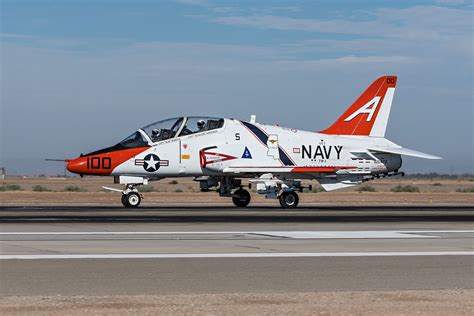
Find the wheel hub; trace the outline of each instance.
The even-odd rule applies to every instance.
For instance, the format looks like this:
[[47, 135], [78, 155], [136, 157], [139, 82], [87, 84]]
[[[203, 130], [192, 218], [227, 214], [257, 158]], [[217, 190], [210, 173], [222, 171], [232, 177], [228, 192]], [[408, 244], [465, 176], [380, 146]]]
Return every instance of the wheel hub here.
[[295, 199], [294, 196], [290, 195], [289, 195], [285, 197], [285, 202], [289, 205], [293, 205], [295, 203]]
[[131, 195], [129, 198], [129, 203], [132, 205], [136, 205], [139, 201], [138, 197], [134, 195]]

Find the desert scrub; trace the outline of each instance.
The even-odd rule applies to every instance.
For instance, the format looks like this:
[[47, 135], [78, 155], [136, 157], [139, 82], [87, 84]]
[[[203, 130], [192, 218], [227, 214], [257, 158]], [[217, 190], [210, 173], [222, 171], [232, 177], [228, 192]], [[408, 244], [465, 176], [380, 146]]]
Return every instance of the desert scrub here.
[[369, 185], [363, 185], [357, 188], [358, 193], [359, 192], [376, 192], [376, 189], [373, 187]]
[[390, 192], [397, 192], [395, 193], [404, 192], [412, 193], [416, 192], [420, 192], [419, 188], [415, 186], [411, 185], [398, 185], [390, 190], [392, 191]]
[[147, 186], [140, 186], [138, 189], [139, 192], [143, 192], [145, 193], [149, 192], [153, 192], [155, 191], [154, 187], [150, 185], [145, 185]]
[[474, 187], [469, 187], [471, 188], [459, 188], [455, 191], [457, 192], [462, 193], [474, 193]]
[[175, 190], [174, 191], [174, 192], [179, 193], [183, 192], [183, 190], [179, 188]]
[[20, 186], [16, 184], [2, 184], [4, 185], [0, 186], [0, 192], [11, 191], [17, 191], [22, 190], [21, 186]]
[[76, 186], [68, 186], [66, 187], [65, 187], [63, 191], [66, 192], [86, 192], [88, 191], [84, 188], [83, 188]]
[[168, 184], [174, 185], [178, 184], [178, 181], [176, 180], [171, 180], [173, 181], [169, 181]]
[[325, 191], [322, 187], [318, 186], [316, 186], [312, 188], [310, 192], [313, 193], [325, 192]]
[[35, 192], [51, 192], [52, 190], [46, 187], [40, 185], [36, 185], [32, 187], [32, 190]]
[[437, 183], [433, 183], [432, 186], [441, 186], [443, 185], [439, 182], [435, 182]]

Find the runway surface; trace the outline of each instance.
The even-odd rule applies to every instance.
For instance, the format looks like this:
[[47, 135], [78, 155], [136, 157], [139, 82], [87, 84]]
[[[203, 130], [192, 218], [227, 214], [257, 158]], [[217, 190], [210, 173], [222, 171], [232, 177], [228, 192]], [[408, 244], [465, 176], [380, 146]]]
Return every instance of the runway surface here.
[[175, 207], [141, 208], [133, 211], [116, 207], [0, 207], [0, 264], [1, 276], [0, 295], [75, 295], [217, 293], [339, 291], [474, 288], [474, 226], [473, 207], [364, 207], [359, 206], [304, 208], [288, 212], [277, 208]]
[[188, 222], [192, 223], [199, 222], [232, 222], [236, 223], [259, 222], [318, 222], [407, 222], [420, 221], [443, 222], [474, 221], [474, 206], [409, 206], [405, 205], [399, 206], [333, 206], [299, 207], [295, 210], [286, 210], [273, 206], [263, 206], [243, 208], [216, 206], [209, 206], [176, 206], [142, 207], [135, 209], [129, 209], [117, 206], [0, 206], [0, 222], [15, 222], [52, 221], [57, 222], [62, 221], [81, 222]]

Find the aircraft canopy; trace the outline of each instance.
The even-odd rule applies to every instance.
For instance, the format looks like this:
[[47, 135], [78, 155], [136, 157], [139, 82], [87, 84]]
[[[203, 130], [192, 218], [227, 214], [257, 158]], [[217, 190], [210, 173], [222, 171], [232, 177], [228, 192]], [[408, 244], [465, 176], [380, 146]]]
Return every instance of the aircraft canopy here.
[[152, 143], [154, 143], [173, 138], [217, 129], [223, 127], [224, 119], [212, 117], [185, 116], [158, 121], [145, 126], [140, 129], [142, 131], [146, 134]]

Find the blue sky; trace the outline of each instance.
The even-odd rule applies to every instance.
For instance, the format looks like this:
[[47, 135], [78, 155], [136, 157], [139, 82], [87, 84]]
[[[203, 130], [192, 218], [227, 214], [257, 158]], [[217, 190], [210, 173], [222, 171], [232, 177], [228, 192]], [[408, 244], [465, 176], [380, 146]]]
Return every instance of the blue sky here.
[[70, 157], [115, 143], [138, 127], [163, 118], [185, 114], [225, 116], [247, 119], [252, 114], [257, 114], [259, 121], [317, 131], [326, 128], [376, 77], [386, 74], [399, 75], [399, 81], [387, 133], [388, 138], [404, 146], [442, 156], [445, 160], [433, 162], [408, 159], [406, 171], [473, 172], [473, 8], [472, 1], [452, 0], [424, 1], [216, 1], [207, 0], [151, 1], [84, 1], [73, 0], [51, 1], [1, 0], [1, 98], [0, 163], [15, 173], [58, 173], [62, 166], [45, 163], [42, 159]]

